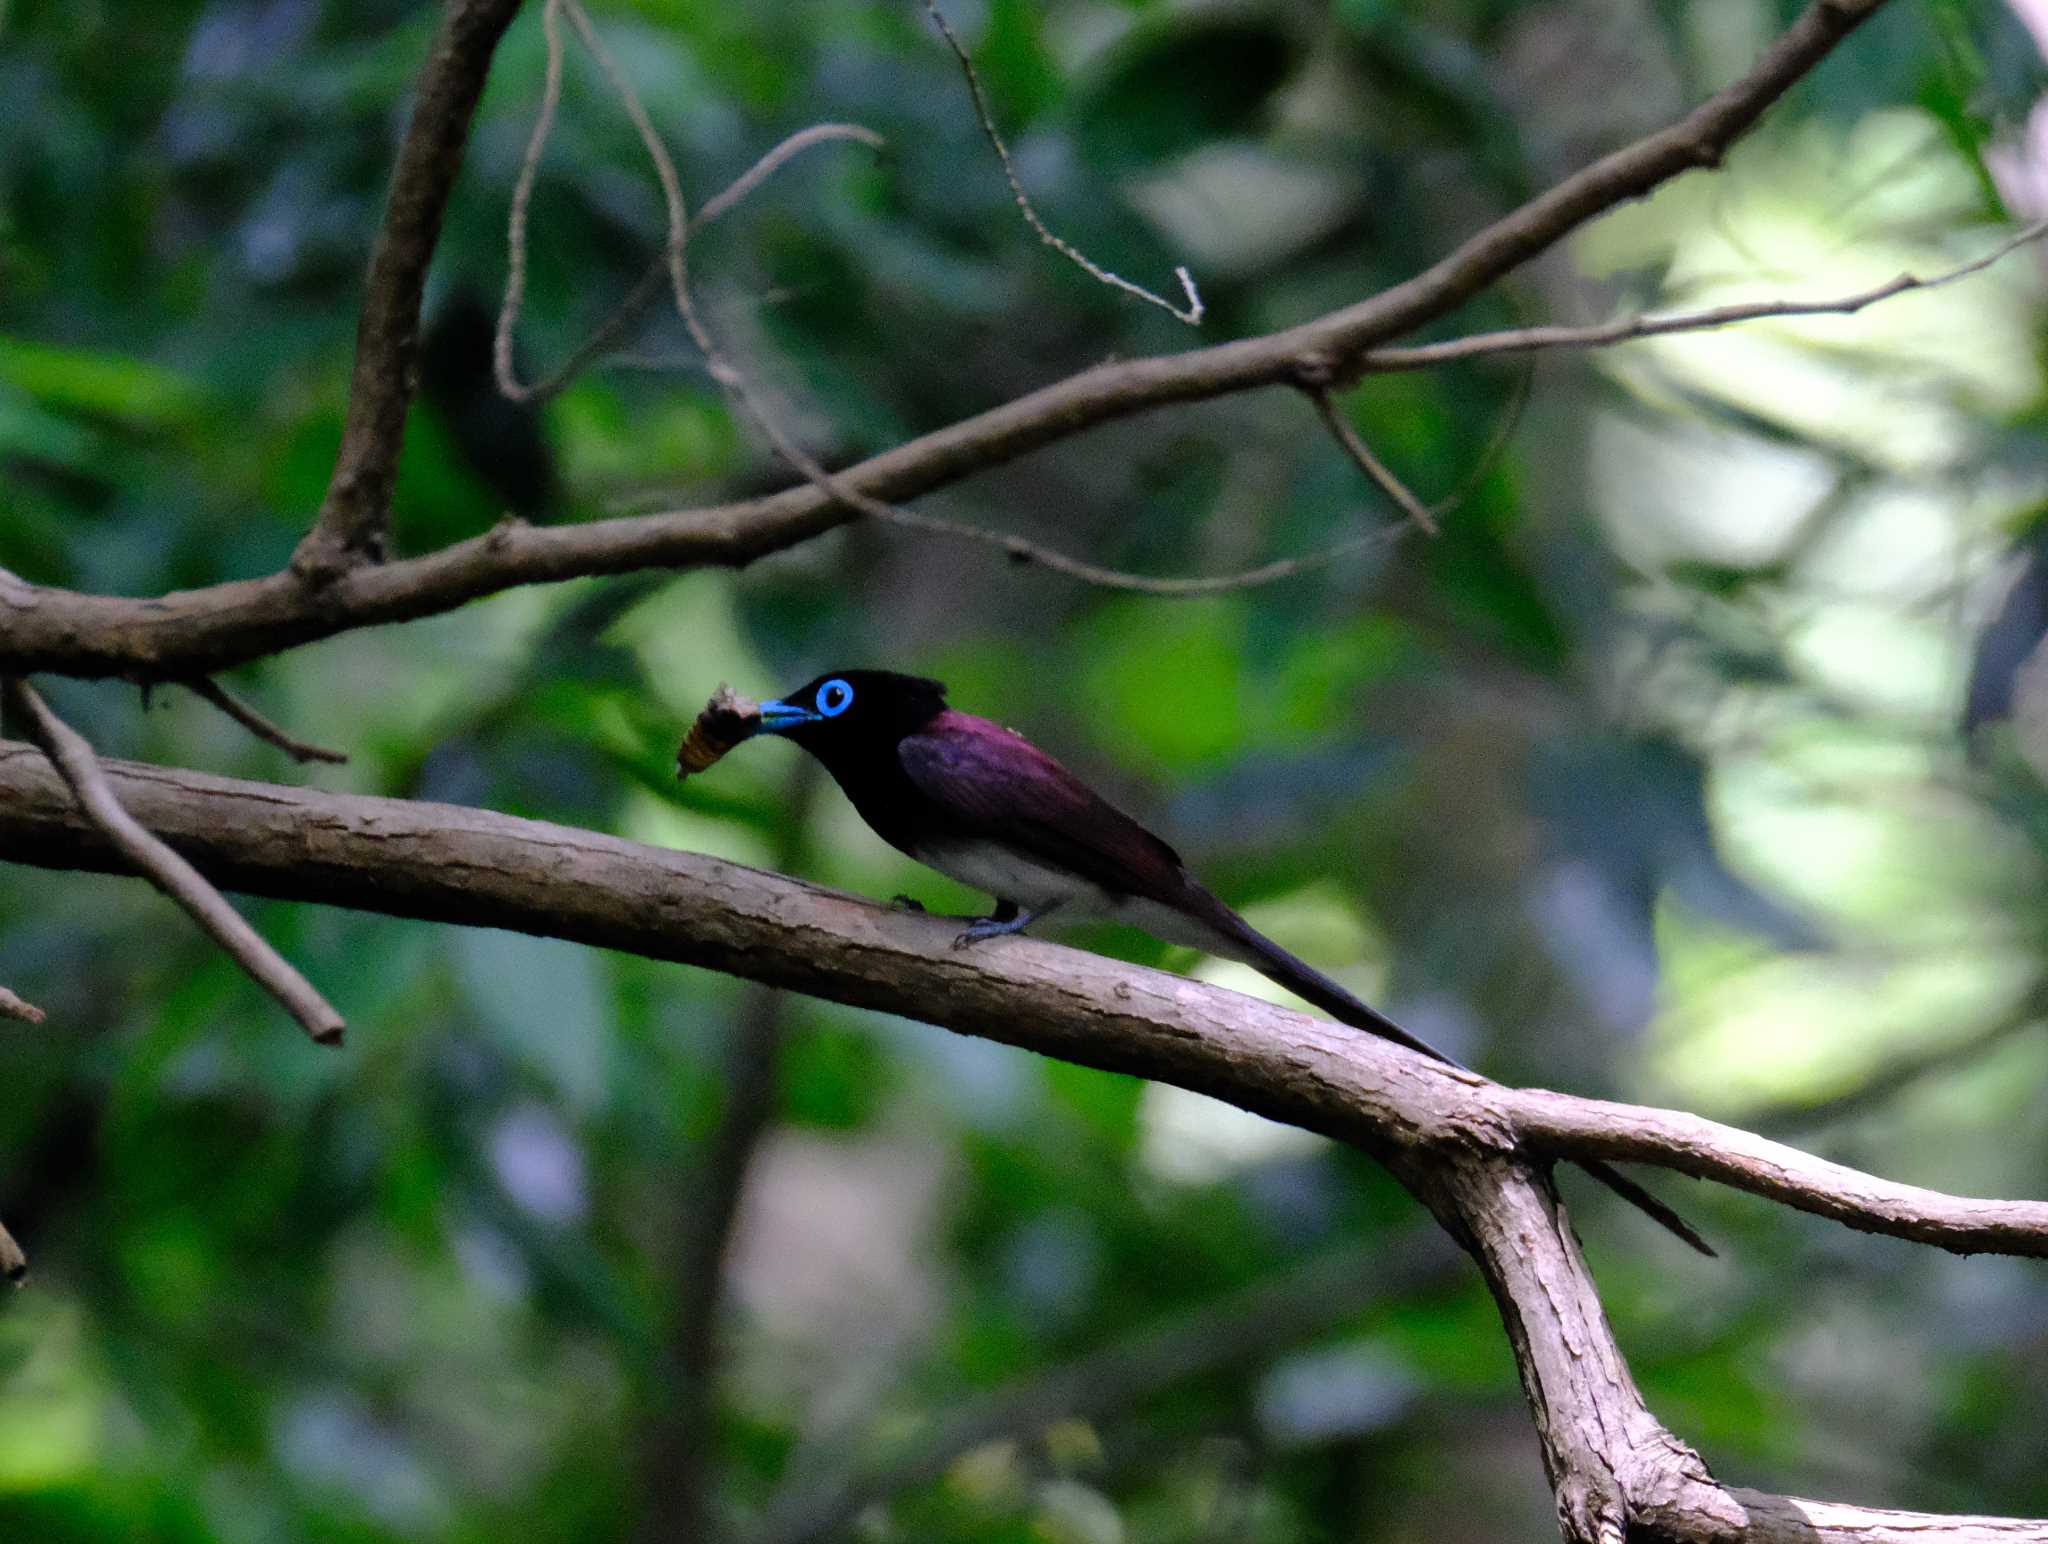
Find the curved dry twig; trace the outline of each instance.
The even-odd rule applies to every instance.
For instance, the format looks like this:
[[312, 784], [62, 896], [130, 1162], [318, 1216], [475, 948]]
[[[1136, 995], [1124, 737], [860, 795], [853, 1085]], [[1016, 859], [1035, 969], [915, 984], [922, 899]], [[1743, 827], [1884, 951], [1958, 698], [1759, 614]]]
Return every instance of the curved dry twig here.
[[1228, 574], [1209, 576], [1146, 576], [1093, 564], [1018, 536], [889, 506], [880, 506], [875, 517], [900, 528], [974, 542], [1001, 550], [1013, 563], [1040, 566], [1098, 588], [1165, 597], [1189, 597], [1215, 595], [1253, 589], [1323, 568], [1348, 558], [1388, 548], [1400, 540], [1409, 527], [1394, 525], [1294, 557], [1280, 559]]
[[934, 0], [925, 0], [926, 12], [964, 72], [981, 130], [996, 154], [1021, 215], [1040, 240], [1097, 280], [1156, 306], [1189, 326], [1199, 326], [1206, 310], [1188, 267], [1179, 265], [1173, 271], [1183, 290], [1186, 303], [1183, 307], [1102, 267], [1055, 233], [1043, 221], [1022, 184], [1005, 141], [997, 127], [978, 71]]
[[[546, 57], [541, 104], [520, 165], [509, 207], [507, 281], [494, 336], [493, 365], [498, 391], [512, 400], [544, 404], [565, 389], [590, 363], [610, 349], [655, 299], [668, 268], [667, 251], [658, 253], [618, 307], [552, 373], [530, 385], [519, 381], [514, 356], [514, 338], [524, 301], [528, 255], [527, 228], [538, 169], [559, 108], [565, 59], [560, 24], [561, 0], [549, 0], [543, 11]], [[690, 235], [718, 220], [804, 150], [827, 142], [850, 141], [880, 149], [885, 139], [860, 125], [823, 122], [793, 133], [770, 149], [685, 225]]]
[[508, 210], [507, 278], [493, 340], [493, 371], [499, 393], [517, 402], [537, 398], [539, 391], [518, 381], [514, 352], [514, 336], [524, 302], [528, 259], [527, 224], [540, 163], [559, 108], [566, 54], [561, 31], [562, 0], [546, 0], [541, 14], [546, 51], [541, 102], [516, 176]]
[[146, 829], [118, 800], [100, 761], [84, 738], [58, 718], [24, 680], [0, 679], [0, 700], [19, 721], [67, 788], [79, 812], [131, 867], [180, 904], [257, 983], [280, 1002], [316, 1043], [338, 1047], [343, 1037], [345, 1021], [305, 977], [281, 957], [192, 865]]

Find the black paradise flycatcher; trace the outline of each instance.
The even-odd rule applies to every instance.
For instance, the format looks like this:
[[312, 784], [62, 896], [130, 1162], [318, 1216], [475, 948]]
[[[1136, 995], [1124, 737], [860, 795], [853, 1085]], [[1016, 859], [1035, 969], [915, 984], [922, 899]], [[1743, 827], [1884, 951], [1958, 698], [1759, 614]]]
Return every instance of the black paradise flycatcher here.
[[[995, 898], [992, 915], [970, 921], [955, 946], [1019, 931], [1056, 911], [1121, 920], [1162, 939], [1243, 963], [1345, 1024], [1378, 1035], [1446, 1065], [1463, 1066], [1264, 936], [1195, 879], [1172, 847], [1109, 803], [1048, 754], [995, 722], [947, 707], [941, 682], [886, 671], [842, 670], [823, 675], [789, 696], [761, 704], [759, 729], [791, 739], [819, 759], [876, 834], [916, 860]], [[1682, 1218], [1639, 1186], [1598, 1160], [1577, 1160], [1582, 1168], [1700, 1252], [1715, 1253]]]

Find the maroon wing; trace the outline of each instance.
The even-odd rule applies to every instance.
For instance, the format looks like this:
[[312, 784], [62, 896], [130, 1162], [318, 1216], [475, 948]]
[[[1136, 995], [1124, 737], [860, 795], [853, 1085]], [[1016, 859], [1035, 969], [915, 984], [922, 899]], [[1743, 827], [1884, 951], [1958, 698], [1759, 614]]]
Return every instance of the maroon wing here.
[[1181, 859], [1169, 845], [1107, 802], [1053, 758], [1013, 732], [978, 716], [948, 710], [899, 743], [898, 757], [906, 776], [951, 828], [947, 836], [998, 841], [1044, 864], [1075, 874], [1109, 892], [1177, 902], [1188, 884]]

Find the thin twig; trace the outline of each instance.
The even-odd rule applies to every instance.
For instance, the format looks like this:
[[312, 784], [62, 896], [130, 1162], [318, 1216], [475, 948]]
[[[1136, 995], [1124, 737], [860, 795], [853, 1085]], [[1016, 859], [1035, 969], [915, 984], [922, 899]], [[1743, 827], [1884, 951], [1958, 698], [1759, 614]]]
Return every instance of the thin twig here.
[[1097, 265], [1075, 247], [1051, 231], [1038, 214], [1017, 173], [1009, 151], [996, 125], [977, 70], [934, 0], [924, 0], [927, 12], [961, 67], [970, 90], [981, 129], [997, 156], [1021, 214], [1043, 243], [1060, 253], [1101, 283], [1121, 290], [1160, 308], [1192, 327], [1199, 325], [1206, 311], [1187, 266], [1174, 268], [1187, 302], [1184, 308]]
[[724, 190], [707, 201], [689, 223], [692, 234], [717, 221], [752, 193], [785, 164], [803, 151], [819, 144], [838, 141], [857, 142], [875, 150], [883, 149], [887, 142], [883, 136], [861, 125], [849, 123], [825, 122], [794, 132], [765, 153], [745, 172]]
[[1313, 1259], [1216, 1302], [1044, 1371], [946, 1414], [932, 1429], [883, 1460], [792, 1485], [770, 1503], [753, 1544], [808, 1544], [837, 1537], [867, 1508], [937, 1478], [961, 1455], [1000, 1438], [1030, 1438], [1063, 1418], [1103, 1419], [1139, 1406], [1167, 1390], [1244, 1364], [1327, 1331], [1378, 1302], [1403, 1296], [1450, 1277], [1461, 1262], [1457, 1253], [1438, 1232], [1418, 1232], [1405, 1239], [1385, 1240]]
[[19, 1286], [24, 1281], [27, 1273], [27, 1258], [4, 1224], [0, 1224], [0, 1278]]
[[1309, 396], [1326, 428], [1348, 455], [1408, 518], [1432, 537], [1441, 533], [1430, 509], [1379, 459], [1338, 408], [1326, 386], [1306, 386], [1303, 391]]
[[2048, 235], [2048, 218], [2023, 228], [1978, 257], [1928, 277], [1903, 273], [1880, 285], [1850, 295], [1814, 301], [1774, 300], [1733, 304], [1701, 311], [1660, 317], [1637, 316], [1586, 326], [1535, 326], [1474, 335], [1433, 344], [1370, 350], [1358, 358], [1358, 366], [1367, 373], [1417, 369], [1470, 358], [1557, 348], [1597, 348], [1648, 337], [1709, 330], [1766, 318], [1856, 314], [1868, 307], [1906, 293], [1936, 289], [1985, 270], [2009, 254]]
[[507, 278], [494, 338], [493, 365], [499, 393], [515, 401], [527, 401], [538, 392], [517, 380], [513, 344], [526, 286], [528, 257], [527, 222], [541, 157], [551, 134], [560, 99], [564, 66], [564, 50], [560, 27], [561, 0], [546, 0], [541, 17], [547, 52], [541, 104], [519, 168], [509, 206], [507, 248]]
[[0, 986], [0, 1017], [10, 1018], [38, 1025], [46, 1020], [45, 1011], [4, 986]]
[[[497, 377], [500, 391], [511, 398], [545, 404], [573, 382], [593, 361], [611, 349], [660, 294], [667, 271], [666, 252], [658, 252], [617, 307], [554, 372], [529, 386], [517, 381], [509, 359], [511, 333], [516, 326], [518, 305], [508, 285], [505, 309], [501, 310], [497, 347], [501, 357]], [[857, 124], [823, 123], [796, 132], [774, 146], [722, 192], [710, 199], [688, 224], [692, 236], [722, 217], [790, 160], [813, 145], [837, 141], [851, 141], [879, 149], [887, 143], [882, 136]], [[510, 238], [518, 267], [525, 268], [523, 217]]]
[[802, 449], [765, 408], [741, 372], [725, 358], [696, 307], [688, 283], [687, 248], [691, 225], [675, 165], [636, 90], [608, 52], [579, 0], [549, 0], [562, 7], [611, 84], [649, 155], [664, 197], [668, 229], [664, 255], [674, 307], [711, 374], [787, 462], [827, 496], [879, 520], [901, 522], [902, 512], [843, 482]]
[[196, 694], [211, 703], [258, 738], [278, 748], [301, 764], [316, 762], [345, 765], [349, 759], [348, 754], [298, 739], [263, 715], [251, 705], [209, 677], [188, 678], [183, 684]]
[[1214, 576], [1153, 577], [1098, 566], [1011, 534], [982, 528], [885, 505], [879, 518], [902, 528], [980, 543], [1000, 550], [1015, 563], [1038, 565], [1096, 587], [1163, 597], [1206, 596], [1256, 588], [1325, 567], [1349, 557], [1386, 548], [1399, 541], [1409, 527], [1400, 523], [1299, 556], [1278, 560], [1230, 574]]
[[281, 957], [190, 863], [142, 826], [119, 802], [89, 742], [58, 718], [25, 680], [9, 677], [0, 683], [0, 701], [21, 720], [30, 737], [63, 778], [80, 807], [111, 844], [142, 874], [185, 908], [258, 984], [271, 993], [320, 1045], [340, 1045], [345, 1021], [305, 977]]

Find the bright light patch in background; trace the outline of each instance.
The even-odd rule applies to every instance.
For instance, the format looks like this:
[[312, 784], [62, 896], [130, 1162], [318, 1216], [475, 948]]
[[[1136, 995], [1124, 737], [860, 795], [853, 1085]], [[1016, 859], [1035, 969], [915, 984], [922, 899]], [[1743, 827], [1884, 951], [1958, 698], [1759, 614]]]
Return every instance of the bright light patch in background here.
[[[2004, 545], [2003, 528], [2043, 489], [2017, 486], [2013, 469], [1982, 474], [1984, 420], [2023, 409], [2040, 396], [2041, 256], [2028, 249], [1960, 282], [1883, 301], [1853, 316], [1774, 318], [1723, 330], [1643, 340], [1600, 353], [1595, 363], [1629, 399], [1595, 418], [1589, 447], [1593, 509], [1619, 553], [1645, 575], [1644, 617], [1711, 604], [1660, 579], [1676, 563], [1709, 563], [1759, 576], [1725, 604], [1727, 627], [1779, 649], [1792, 677], [1678, 696], [1657, 691], [1663, 655], [1640, 658], [1637, 707], [1707, 755], [1715, 834], [1731, 868], [1805, 908], [1832, 943], [1817, 953], [1778, 953], [1665, 901], [1658, 920], [1662, 1008], [1652, 1036], [1652, 1069], [1674, 1100], [1723, 1111], [1828, 1093], [1906, 1051], [1950, 1043], [2011, 1012], [2029, 974], [2027, 943], [2011, 938], [2006, 898], [2030, 881], [2027, 859], [1972, 799], [1947, 793], [1953, 729], [1971, 654], [1971, 595]], [[1926, 115], [1904, 111], [1752, 141], [1736, 155], [1736, 177], [1681, 180], [1594, 225], [1573, 246], [1592, 276], [1662, 275], [1658, 292], [1613, 301], [1612, 312], [1668, 315], [1742, 302], [1847, 297], [1909, 272], [1926, 278], [1988, 250], [2009, 232], [1984, 221], [1982, 188]]]

